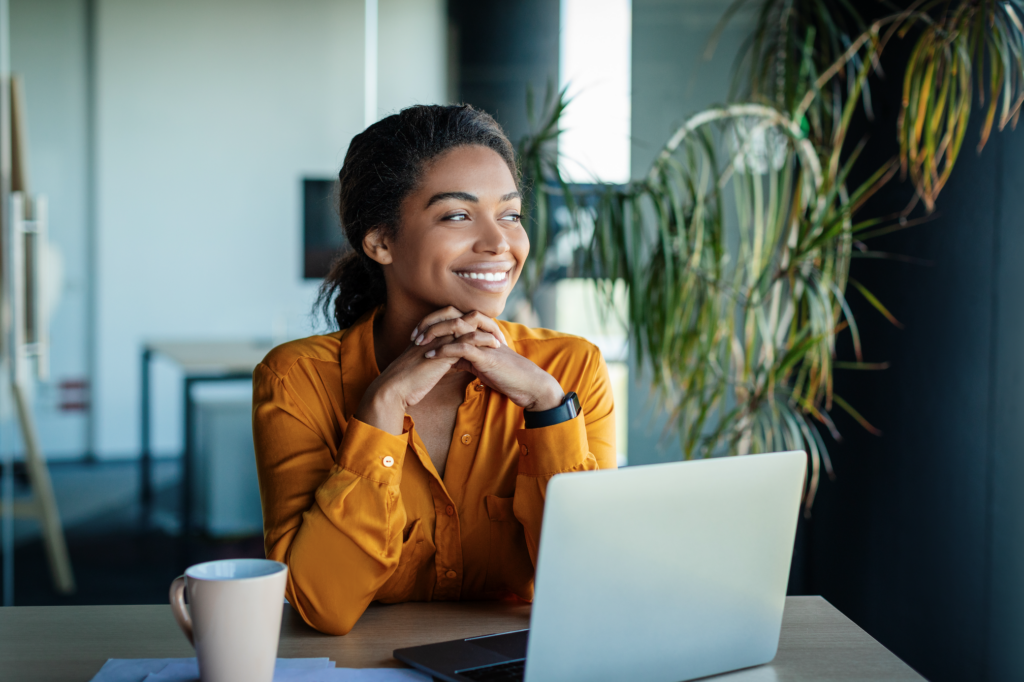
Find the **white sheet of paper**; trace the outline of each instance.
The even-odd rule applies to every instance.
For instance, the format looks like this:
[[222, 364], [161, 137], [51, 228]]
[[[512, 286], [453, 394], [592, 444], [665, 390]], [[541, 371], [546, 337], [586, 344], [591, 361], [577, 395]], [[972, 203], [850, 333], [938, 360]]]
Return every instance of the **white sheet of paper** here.
[[195, 658], [189, 659], [173, 658], [171, 659], [108, 659], [90, 682], [140, 682], [150, 673], [161, 670], [171, 663], [191, 660], [195, 662]]
[[[367, 669], [337, 668], [307, 669], [277, 665], [273, 682], [430, 682], [431, 678], [418, 672], [405, 669]], [[198, 664], [194, 661], [182, 662], [170, 664], [158, 673], [151, 674], [144, 678], [144, 682], [199, 682]]]
[[[140, 682], [172, 665], [184, 664], [190, 667], [193, 680], [199, 677], [196, 658], [171, 658], [169, 659], [109, 659], [90, 682]], [[327, 657], [318, 658], [278, 658], [275, 669], [279, 671], [290, 670], [312, 670], [334, 668], [336, 664]]]
[[275, 674], [274, 682], [431, 682], [432, 678], [419, 672], [408, 669], [387, 668], [373, 669], [335, 668], [326, 670], [308, 671], [291, 670], [286, 676], [279, 677]]

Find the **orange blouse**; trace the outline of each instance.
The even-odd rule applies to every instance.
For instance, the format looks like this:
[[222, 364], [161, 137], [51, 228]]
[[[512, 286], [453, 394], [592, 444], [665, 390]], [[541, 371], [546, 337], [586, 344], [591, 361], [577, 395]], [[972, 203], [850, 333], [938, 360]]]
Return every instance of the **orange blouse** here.
[[598, 349], [582, 338], [498, 321], [509, 346], [554, 376], [565, 391], [577, 391], [583, 412], [573, 420], [548, 427], [524, 429], [523, 411], [505, 396], [472, 381], [459, 408], [443, 479], [439, 477], [408, 414], [402, 436], [392, 435], [352, 417], [368, 385], [379, 375], [373, 347], [373, 313], [369, 313], [346, 331], [298, 340], [276, 347], [254, 371], [253, 427], [263, 513], [266, 556], [289, 565], [287, 599], [313, 628], [331, 634], [347, 634], [371, 602], [495, 599], [511, 594], [531, 601], [546, 484], [556, 473], [616, 467], [613, 397], [607, 369]]

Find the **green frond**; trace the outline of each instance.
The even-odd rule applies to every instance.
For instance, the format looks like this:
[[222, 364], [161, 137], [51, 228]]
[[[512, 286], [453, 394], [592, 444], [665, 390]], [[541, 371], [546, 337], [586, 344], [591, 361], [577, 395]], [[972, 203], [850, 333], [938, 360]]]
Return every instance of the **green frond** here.
[[[593, 226], [583, 250], [581, 275], [595, 278], [606, 289], [627, 288], [629, 338], [680, 438], [683, 458], [784, 449], [805, 449], [810, 467], [804, 503], [808, 514], [822, 473], [834, 475], [820, 427], [839, 440], [832, 409], [841, 409], [872, 434], [881, 432], [833, 390], [835, 370], [885, 370], [888, 363], [865, 361], [858, 325], [847, 301], [848, 284], [894, 325], [902, 325], [873, 293], [849, 274], [853, 258], [923, 261], [867, 248], [863, 241], [925, 222], [929, 217], [859, 215], [873, 195], [900, 172], [912, 182], [929, 215], [954, 166], [966, 135], [976, 83], [985, 108], [979, 149], [996, 129], [1015, 124], [1024, 101], [1024, 39], [1022, 2], [920, 0], [901, 10], [866, 21], [848, 0], [759, 0], [755, 27], [737, 61], [737, 90], [744, 101], [699, 112], [674, 131], [643, 178], [622, 185], [597, 185], [585, 191], [566, 182], [560, 171], [557, 143], [561, 115], [569, 103], [566, 92], [549, 86], [540, 108], [529, 92], [531, 132], [518, 146], [527, 202], [524, 224], [532, 242], [532, 265], [523, 274], [524, 291], [530, 297], [545, 277], [546, 254], [556, 233], [549, 206], [556, 194], [569, 210], [568, 230], [580, 230], [579, 211], [589, 211]], [[850, 151], [845, 144], [852, 117], [859, 107], [871, 115], [870, 77], [881, 70], [882, 52], [892, 39], [914, 40], [904, 75], [897, 132], [900, 155], [870, 173], [859, 173], [863, 140]], [[836, 359], [837, 338], [849, 332], [855, 361]], [[750, 0], [734, 0], [707, 44], [710, 52], [727, 20]], [[854, 189], [847, 186], [848, 177], [868, 177]]]

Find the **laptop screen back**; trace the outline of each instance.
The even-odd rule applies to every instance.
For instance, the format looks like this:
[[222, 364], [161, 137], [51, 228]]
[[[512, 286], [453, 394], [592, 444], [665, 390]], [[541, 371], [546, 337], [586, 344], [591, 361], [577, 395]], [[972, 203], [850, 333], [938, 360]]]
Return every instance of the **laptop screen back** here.
[[803, 451], [665, 464], [556, 476], [547, 489], [526, 666], [526, 682], [640, 679], [656, 682], [675, 682], [768, 662], [776, 653], [807, 458]]

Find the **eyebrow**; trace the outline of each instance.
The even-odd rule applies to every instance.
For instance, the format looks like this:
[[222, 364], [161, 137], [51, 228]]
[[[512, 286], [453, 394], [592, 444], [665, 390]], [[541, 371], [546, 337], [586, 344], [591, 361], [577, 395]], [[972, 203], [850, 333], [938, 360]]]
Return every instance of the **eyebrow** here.
[[[465, 192], [443, 192], [432, 196], [426, 205], [428, 208], [432, 205], [439, 202], [452, 199], [462, 200], [474, 203], [479, 203], [478, 197], [472, 194]], [[500, 199], [501, 203], [522, 197], [518, 191], [514, 191], [504, 195]]]

